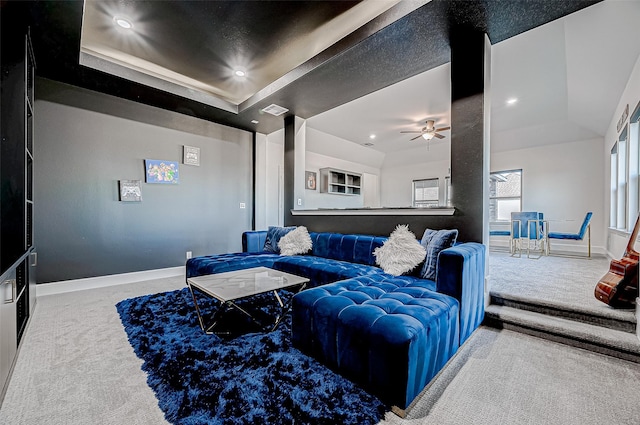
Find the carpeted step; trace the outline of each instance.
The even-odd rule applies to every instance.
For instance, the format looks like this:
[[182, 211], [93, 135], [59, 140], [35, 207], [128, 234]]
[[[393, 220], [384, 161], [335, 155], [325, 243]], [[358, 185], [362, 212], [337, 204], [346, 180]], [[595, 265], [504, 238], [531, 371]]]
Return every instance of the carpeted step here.
[[640, 364], [640, 341], [636, 335], [631, 333], [607, 328], [555, 316], [550, 316], [537, 312], [505, 306], [495, 305], [489, 305], [486, 310], [484, 324], [501, 329], [510, 329], [546, 339], [635, 362]]
[[606, 307], [600, 312], [596, 313], [591, 309], [583, 309], [577, 306], [571, 304], [553, 303], [542, 300], [533, 300], [524, 298], [509, 294], [502, 294], [491, 292], [491, 304], [494, 305], [510, 307], [539, 313], [550, 316], [559, 317], [628, 333], [636, 334], [636, 319], [633, 310], [626, 311], [614, 310]]

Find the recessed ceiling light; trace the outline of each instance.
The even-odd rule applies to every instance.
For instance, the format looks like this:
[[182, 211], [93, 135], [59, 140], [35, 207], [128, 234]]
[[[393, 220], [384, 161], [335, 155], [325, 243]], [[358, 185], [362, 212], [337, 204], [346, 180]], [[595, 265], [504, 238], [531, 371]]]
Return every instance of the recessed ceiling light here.
[[260, 123], [259, 122], [258, 120], [252, 120], [251, 123], [256, 124]]
[[244, 77], [246, 76], [246, 72], [242, 70], [238, 69], [234, 71], [234, 75], [238, 77]]
[[127, 29], [131, 29], [133, 28], [133, 24], [127, 19], [123, 17], [114, 16], [114, 22], [119, 26], [122, 28]]
[[374, 134], [370, 134], [369, 138], [372, 139], [372, 140], [376, 138], [376, 135]]
[[508, 105], [512, 105], [518, 102], [518, 99], [516, 98], [511, 98], [506, 101], [506, 102]]

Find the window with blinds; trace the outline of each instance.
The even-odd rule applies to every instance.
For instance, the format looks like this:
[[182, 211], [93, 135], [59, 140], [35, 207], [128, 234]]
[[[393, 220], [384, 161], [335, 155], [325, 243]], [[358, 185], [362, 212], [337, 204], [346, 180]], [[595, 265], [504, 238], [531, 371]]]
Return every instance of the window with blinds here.
[[432, 178], [430, 179], [413, 180], [413, 207], [435, 207], [439, 206], [439, 178]]

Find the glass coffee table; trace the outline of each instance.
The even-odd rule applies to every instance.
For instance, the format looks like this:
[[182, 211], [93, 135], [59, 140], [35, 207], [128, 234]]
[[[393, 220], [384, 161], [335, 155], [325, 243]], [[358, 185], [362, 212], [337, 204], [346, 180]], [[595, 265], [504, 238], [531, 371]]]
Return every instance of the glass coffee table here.
[[[231, 332], [218, 332], [214, 331], [221, 318], [231, 310], [237, 310], [246, 316], [261, 329], [265, 329], [266, 325], [260, 321], [247, 309], [239, 305], [236, 301], [262, 293], [273, 292], [274, 296], [280, 307], [280, 312], [276, 317], [275, 322], [267, 328], [271, 331], [276, 329], [290, 309], [292, 297], [285, 305], [277, 291], [284, 289], [289, 289], [299, 286], [296, 293], [304, 289], [309, 280], [306, 278], [264, 267], [256, 267], [247, 269], [188, 278], [187, 283], [193, 298], [200, 325], [203, 331], [208, 334], [218, 334]], [[194, 289], [204, 295], [217, 300], [222, 303], [207, 324], [198, 303]]]

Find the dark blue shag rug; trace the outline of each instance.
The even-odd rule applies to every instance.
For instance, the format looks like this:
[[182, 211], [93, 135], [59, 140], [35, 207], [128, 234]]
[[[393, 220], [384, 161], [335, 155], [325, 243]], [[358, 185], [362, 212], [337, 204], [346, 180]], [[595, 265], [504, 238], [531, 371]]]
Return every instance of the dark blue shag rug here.
[[[200, 328], [189, 289], [180, 290], [138, 297], [120, 302], [116, 306], [134, 351], [144, 362], [142, 368], [148, 375], [148, 384], [154, 391], [167, 420], [174, 424], [310, 424], [375, 424], [384, 417], [387, 408], [379, 400], [296, 349], [290, 344], [290, 314], [275, 331], [270, 333], [258, 332], [249, 333], [233, 338], [224, 338], [214, 335], [206, 335]], [[245, 300], [245, 308], [261, 310], [262, 314], [272, 314], [273, 300], [266, 300], [273, 294], [265, 294]], [[202, 306], [206, 314], [211, 314], [217, 307], [217, 303], [209, 302]], [[240, 322], [236, 316], [230, 319], [236, 325]]]

